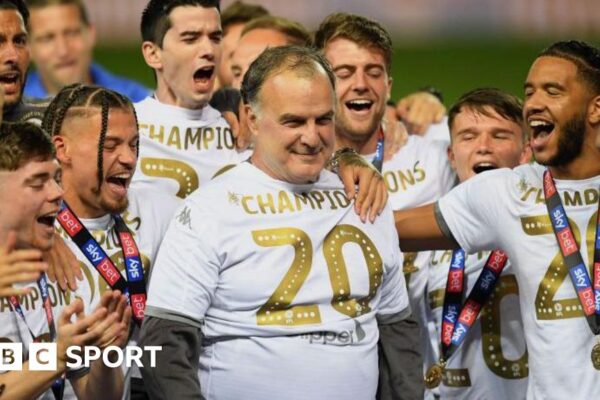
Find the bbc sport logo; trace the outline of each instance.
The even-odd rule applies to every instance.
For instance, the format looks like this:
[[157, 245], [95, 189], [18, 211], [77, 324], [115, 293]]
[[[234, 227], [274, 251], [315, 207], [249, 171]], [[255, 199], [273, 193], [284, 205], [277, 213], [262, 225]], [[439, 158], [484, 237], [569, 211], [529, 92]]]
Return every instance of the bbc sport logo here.
[[[100, 360], [108, 367], [115, 368], [125, 365], [128, 369], [133, 366], [155, 368], [157, 352], [162, 351], [162, 346], [128, 346], [123, 349], [117, 346], [109, 346], [103, 349], [93, 346], [70, 346], [67, 350], [67, 359], [66, 368], [71, 369], [77, 369], [90, 366], [93, 361]], [[57, 371], [57, 343], [30, 343], [28, 357], [30, 370], [41, 371]], [[7, 371], [21, 371], [23, 366], [23, 343], [0, 343], [0, 370]], [[149, 365], [143, 365], [141, 358], [144, 352], [149, 352]]]

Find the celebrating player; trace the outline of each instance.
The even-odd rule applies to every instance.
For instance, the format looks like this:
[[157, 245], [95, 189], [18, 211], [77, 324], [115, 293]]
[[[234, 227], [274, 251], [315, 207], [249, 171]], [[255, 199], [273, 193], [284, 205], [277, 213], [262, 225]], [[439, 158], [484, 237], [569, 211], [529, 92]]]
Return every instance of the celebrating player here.
[[[63, 207], [60, 212], [57, 227], [73, 253], [77, 258], [87, 280], [80, 289], [93, 305], [106, 290], [115, 289], [129, 292], [133, 318], [137, 325], [141, 324], [145, 304], [147, 275], [177, 204], [176, 199], [165, 194], [128, 189], [135, 170], [139, 138], [133, 106], [127, 98], [113, 91], [99, 87], [76, 84], [62, 89], [51, 103], [44, 118], [43, 125], [52, 136], [62, 170], [62, 184], [65, 191]], [[127, 372], [134, 378], [132, 386], [135, 391], [143, 390], [139, 372], [135, 369]]]
[[[315, 35], [315, 43], [332, 65], [336, 78], [337, 113], [335, 123], [336, 145], [340, 147], [351, 147], [368, 159], [382, 172], [390, 197], [391, 206], [395, 210], [430, 203], [452, 188], [456, 177], [447, 161], [445, 144], [424, 139], [417, 136], [406, 136], [403, 145], [390, 160], [384, 160], [384, 137], [383, 133], [384, 115], [392, 84], [391, 69], [392, 40], [385, 28], [376, 22], [357, 15], [338, 13], [329, 16], [322, 22]], [[422, 397], [422, 365], [420, 337], [427, 333], [420, 334], [418, 325], [413, 318], [404, 322], [401, 331], [392, 334], [404, 336], [404, 350], [400, 353], [393, 354], [381, 353], [381, 365], [391, 364], [399, 367], [394, 369], [399, 375], [381, 382], [382, 396], [387, 397], [389, 391], [406, 399]], [[412, 253], [404, 255], [404, 270], [407, 275], [412, 311], [424, 323], [422, 297], [427, 277], [426, 264], [429, 253], [416, 254]]]
[[595, 337], [599, 332], [596, 310], [600, 310], [595, 301], [600, 271], [596, 266], [600, 252], [597, 237], [600, 172], [600, 149], [594, 145], [600, 120], [600, 51], [582, 41], [557, 42], [540, 54], [531, 67], [525, 83], [524, 118], [531, 131], [531, 144], [534, 156], [539, 165], [523, 165], [513, 170], [502, 169], [477, 176], [460, 185], [434, 205], [396, 214], [397, 228], [403, 248], [450, 248], [458, 244], [468, 253], [499, 248], [504, 250], [511, 261], [519, 287], [519, 296], [529, 360], [528, 398], [573, 398], [594, 397], [600, 390], [600, 345]]
[[[428, 366], [438, 362], [440, 342], [442, 342], [444, 369], [437, 377], [430, 374], [428, 385], [433, 386], [443, 378], [443, 385], [439, 388], [441, 398], [497, 398], [524, 399], [526, 394], [528, 367], [520, 311], [518, 303], [518, 286], [506, 256], [499, 252], [482, 252], [466, 255], [463, 250], [434, 252], [428, 269], [427, 296], [429, 305], [428, 309], [435, 323], [436, 331], [429, 354]], [[521, 102], [516, 97], [495, 89], [477, 89], [462, 96], [449, 112], [449, 123], [452, 141], [448, 153], [451, 163], [462, 182], [486, 171], [501, 168], [512, 168], [529, 161], [531, 153], [524, 130]], [[462, 307], [464, 317], [469, 309], [467, 304], [477, 304], [481, 312], [480, 318], [470, 326], [463, 321], [457, 322]], [[497, 269], [490, 268], [496, 260], [500, 260]]]
[[[251, 153], [237, 153], [229, 126], [218, 111], [209, 105], [221, 51], [220, 43], [222, 34], [219, 17], [219, 2], [215, 0], [191, 0], [172, 2], [161, 0], [151, 0], [144, 11], [141, 24], [143, 41], [142, 50], [147, 64], [154, 70], [157, 82], [156, 94], [135, 105], [140, 123], [140, 154], [138, 172], [134, 177], [134, 186], [150, 188], [183, 198], [233, 165], [247, 159]], [[359, 181], [359, 190], [356, 196], [356, 210], [366, 219], [368, 211], [372, 220], [383, 207], [387, 196], [379, 196], [382, 190], [371, 191], [370, 186], [384, 187], [381, 177], [365, 163], [356, 164], [356, 157], [346, 156], [351, 162], [341, 162], [339, 173], [346, 185], [348, 195], [354, 199], [354, 182]]]
[[[120, 370], [108, 368], [100, 361], [93, 362], [89, 369], [67, 370], [66, 365], [67, 360], [66, 351], [69, 346], [79, 346], [92, 345], [104, 347], [110, 344], [121, 346], [125, 345], [129, 324], [122, 319], [129, 317], [125, 310], [126, 299], [117, 292], [108, 291], [97, 302], [97, 306], [87, 317], [84, 313], [84, 303], [75, 297], [81, 294], [63, 291], [48, 282], [43, 272], [38, 278], [23, 285], [28, 291], [25, 295], [0, 299], [0, 341], [4, 343], [23, 343], [25, 355], [33, 342], [57, 342], [57, 370], [47, 371], [31, 371], [27, 361], [23, 363], [23, 371], [6, 371], [0, 375], [0, 389], [3, 398], [12, 399], [34, 398], [43, 394], [62, 398], [65, 387], [64, 373], [72, 384], [75, 394], [67, 390], [64, 398], [99, 399], [120, 399], [123, 387], [123, 378]], [[12, 267], [26, 272], [41, 261], [41, 252], [50, 248], [54, 237], [53, 223], [58, 211], [63, 192], [58, 183], [60, 169], [54, 158], [54, 150], [48, 136], [39, 128], [28, 123], [0, 124], [0, 196], [0, 241], [10, 247], [12, 243], [17, 250], [8, 251], [4, 261]]]

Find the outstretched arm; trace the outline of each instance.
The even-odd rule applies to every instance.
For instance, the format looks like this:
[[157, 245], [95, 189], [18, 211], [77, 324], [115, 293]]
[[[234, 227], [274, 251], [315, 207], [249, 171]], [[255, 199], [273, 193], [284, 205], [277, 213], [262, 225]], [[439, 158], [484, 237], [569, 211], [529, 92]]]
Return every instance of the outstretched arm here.
[[394, 215], [396, 227], [399, 237], [400, 247], [403, 252], [446, 249], [454, 249], [459, 247], [445, 223], [441, 214], [437, 209], [435, 202], [424, 206], [408, 210], [394, 211]]

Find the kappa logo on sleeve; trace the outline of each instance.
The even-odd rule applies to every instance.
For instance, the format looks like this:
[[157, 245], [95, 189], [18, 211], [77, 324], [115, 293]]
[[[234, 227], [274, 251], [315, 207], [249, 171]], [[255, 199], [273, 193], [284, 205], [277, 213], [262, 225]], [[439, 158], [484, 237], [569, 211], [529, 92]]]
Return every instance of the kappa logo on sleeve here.
[[191, 209], [187, 206], [185, 206], [181, 212], [180, 212], [176, 218], [179, 223], [191, 230], [192, 229], [191, 224]]

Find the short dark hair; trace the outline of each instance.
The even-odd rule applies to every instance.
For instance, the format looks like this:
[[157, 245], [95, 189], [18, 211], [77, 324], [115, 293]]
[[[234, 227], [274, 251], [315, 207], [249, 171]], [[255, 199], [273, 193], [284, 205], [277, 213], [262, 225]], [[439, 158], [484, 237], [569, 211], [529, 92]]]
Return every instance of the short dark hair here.
[[0, 10], [16, 10], [21, 16], [23, 18], [24, 24], [27, 28], [29, 20], [29, 11], [27, 6], [23, 0], [0, 0]]
[[28, 5], [30, 9], [39, 9], [44, 8], [55, 5], [72, 5], [76, 6], [79, 11], [81, 20], [86, 26], [90, 26], [90, 21], [85, 5], [82, 0], [27, 0]]
[[237, 0], [226, 8], [223, 11], [221, 15], [221, 24], [224, 34], [226, 34], [228, 29], [233, 25], [238, 24], [245, 24], [250, 21], [257, 18], [271, 14], [267, 9], [260, 5], [252, 4], [248, 4], [241, 1]]
[[553, 44], [541, 52], [538, 57], [547, 56], [562, 58], [571, 62], [577, 66], [578, 73], [583, 80], [589, 85], [594, 94], [600, 94], [600, 50], [597, 48], [583, 41], [569, 40], [571, 41], [560, 41]]
[[250, 31], [258, 29], [269, 29], [281, 33], [288, 39], [289, 45], [306, 46], [312, 46], [312, 37], [306, 28], [297, 22], [289, 20], [285, 18], [268, 15], [257, 18], [247, 23], [242, 31], [241, 36], [243, 36]]
[[[452, 128], [455, 119], [458, 114], [467, 109], [488, 117], [492, 117], [490, 109], [494, 111], [499, 115], [508, 120], [512, 121], [523, 127], [523, 105], [521, 100], [517, 97], [513, 95], [496, 88], [479, 88], [468, 92], [461, 96], [457, 102], [451, 107], [448, 113], [448, 125], [451, 132]], [[523, 140], [525, 141], [527, 137], [525, 128], [523, 131]]]
[[320, 25], [315, 34], [314, 44], [317, 49], [324, 50], [328, 43], [337, 38], [344, 38], [364, 47], [377, 49], [382, 52], [387, 73], [390, 74], [393, 49], [391, 37], [389, 33], [382, 25], [375, 21], [358, 15], [343, 13], [335, 13], [329, 15]]
[[5, 171], [14, 171], [33, 160], [45, 161], [54, 158], [55, 153], [54, 147], [49, 136], [39, 127], [31, 123], [25, 122], [10, 123], [3, 121], [0, 125], [0, 170]]
[[219, 12], [220, 8], [220, 0], [150, 0], [142, 13], [141, 26], [142, 41], [149, 41], [156, 44], [160, 47], [162, 47], [164, 37], [166, 33], [171, 27], [170, 13], [176, 8], [182, 6], [197, 6], [207, 8], [216, 8]]
[[260, 91], [264, 83], [269, 77], [277, 74], [283, 71], [293, 71], [301, 75], [311, 77], [320, 72], [320, 66], [326, 74], [332, 86], [335, 90], [335, 76], [329, 63], [322, 54], [314, 49], [301, 46], [297, 46], [292, 45], [268, 48], [260, 54], [258, 58], [251, 63], [249, 68], [244, 76], [241, 87], [241, 93], [244, 103], [253, 105], [258, 103]]
[[[137, 118], [133, 104], [128, 98], [115, 91], [102, 87], [94, 85], [85, 85], [77, 83], [72, 85], [64, 87], [54, 98], [50, 103], [44, 115], [42, 123], [42, 128], [48, 132], [51, 136], [60, 135], [64, 120], [72, 117], [85, 116], [85, 113], [96, 109], [101, 112], [101, 128], [98, 147], [98, 172], [99, 182], [102, 182], [103, 176], [103, 158], [104, 142], [108, 127], [108, 116], [110, 109], [119, 109], [132, 112], [136, 120], [136, 130], [137, 128]], [[137, 150], [139, 153], [139, 142]]]

